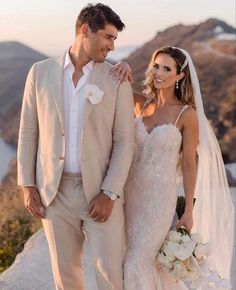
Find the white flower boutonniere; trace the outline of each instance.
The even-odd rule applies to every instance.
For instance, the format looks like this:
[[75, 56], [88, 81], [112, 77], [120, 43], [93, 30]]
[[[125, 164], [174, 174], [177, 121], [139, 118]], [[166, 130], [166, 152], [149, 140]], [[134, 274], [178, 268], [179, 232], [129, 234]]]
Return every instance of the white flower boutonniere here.
[[92, 104], [97, 104], [102, 100], [104, 93], [98, 86], [92, 84], [88, 84], [85, 89], [86, 96]]

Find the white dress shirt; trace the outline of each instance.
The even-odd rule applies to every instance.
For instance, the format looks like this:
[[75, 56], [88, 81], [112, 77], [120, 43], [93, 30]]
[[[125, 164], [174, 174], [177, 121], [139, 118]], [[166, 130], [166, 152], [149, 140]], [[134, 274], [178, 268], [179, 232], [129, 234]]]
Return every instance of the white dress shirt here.
[[83, 126], [84, 112], [86, 101], [85, 89], [90, 77], [93, 67], [94, 62], [92, 60], [82, 68], [83, 74], [75, 88], [72, 78], [73, 74], [75, 70], [74, 66], [71, 61], [70, 55], [68, 50], [65, 57], [63, 77], [63, 91], [64, 111], [65, 133], [65, 156], [64, 171], [73, 173], [77, 173], [81, 172], [80, 160], [81, 142]]

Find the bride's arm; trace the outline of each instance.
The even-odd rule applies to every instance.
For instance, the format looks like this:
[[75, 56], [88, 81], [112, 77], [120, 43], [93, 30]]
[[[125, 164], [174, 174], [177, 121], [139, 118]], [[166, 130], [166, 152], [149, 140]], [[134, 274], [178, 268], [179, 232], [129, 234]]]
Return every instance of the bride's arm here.
[[134, 99], [134, 111], [135, 117], [140, 117], [141, 115], [142, 110], [147, 100], [145, 96], [143, 94], [133, 91]]
[[193, 225], [193, 205], [194, 193], [196, 177], [196, 151], [198, 143], [199, 137], [199, 133], [197, 115], [195, 110], [191, 106], [182, 114], [182, 118], [183, 150], [182, 154], [183, 156], [183, 178], [185, 197], [186, 203], [185, 207], [185, 211], [183, 215], [179, 221], [177, 225], [177, 229], [182, 226], [183, 226], [190, 232]]

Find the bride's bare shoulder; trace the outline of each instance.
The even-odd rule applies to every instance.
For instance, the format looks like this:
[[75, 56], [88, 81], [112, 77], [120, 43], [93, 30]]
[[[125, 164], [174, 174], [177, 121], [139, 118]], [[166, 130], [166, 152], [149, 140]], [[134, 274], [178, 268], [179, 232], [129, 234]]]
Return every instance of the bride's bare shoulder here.
[[187, 109], [183, 112], [182, 117], [182, 121], [183, 127], [188, 128], [193, 132], [194, 131], [198, 131], [198, 119], [196, 109], [189, 105]]
[[134, 105], [135, 103], [134, 111], [136, 116], [139, 116], [142, 109], [147, 99], [146, 98], [144, 94], [138, 92], [134, 92]]

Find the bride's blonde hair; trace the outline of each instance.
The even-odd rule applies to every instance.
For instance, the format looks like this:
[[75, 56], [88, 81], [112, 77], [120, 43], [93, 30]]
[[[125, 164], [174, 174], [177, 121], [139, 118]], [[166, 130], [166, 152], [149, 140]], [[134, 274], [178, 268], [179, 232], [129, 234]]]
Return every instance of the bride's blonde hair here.
[[155, 99], [158, 105], [161, 105], [163, 102], [157, 94], [157, 90], [154, 85], [153, 70], [154, 63], [156, 58], [158, 54], [163, 53], [167, 54], [175, 60], [176, 66], [177, 74], [184, 73], [184, 77], [180, 80], [178, 84], [178, 88], [175, 88], [175, 95], [182, 103], [186, 104], [191, 105], [195, 108], [195, 101], [193, 89], [190, 76], [189, 68], [188, 64], [184, 66], [186, 63], [186, 57], [180, 49], [173, 47], [166, 46], [157, 50], [153, 53], [145, 75], [146, 77], [142, 84], [146, 87], [143, 92], [146, 96], [147, 99]]

